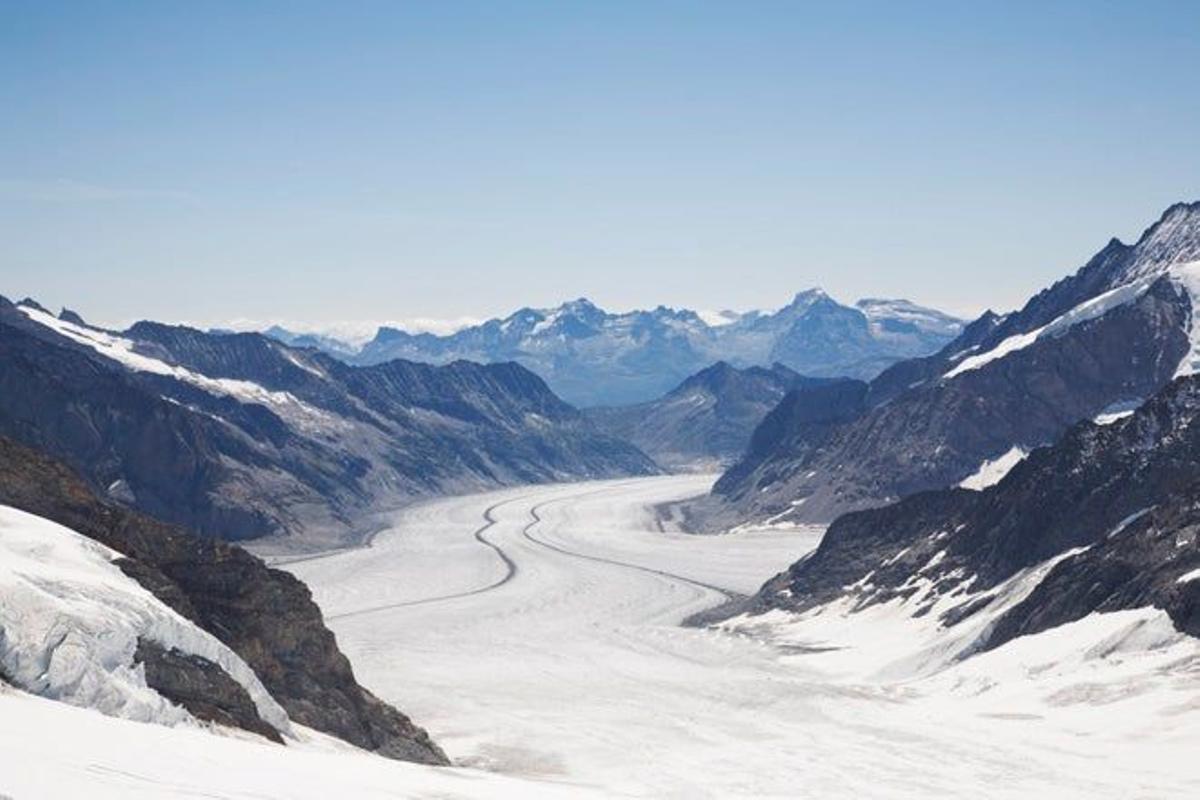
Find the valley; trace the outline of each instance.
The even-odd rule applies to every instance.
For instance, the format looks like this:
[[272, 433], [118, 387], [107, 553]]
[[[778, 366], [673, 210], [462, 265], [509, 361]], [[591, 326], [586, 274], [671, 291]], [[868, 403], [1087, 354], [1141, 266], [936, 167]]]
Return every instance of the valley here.
[[1200, 167], [1196, 154], [1199, 3], [338, 3], [67, 3], [0, 8], [6, 121], [0, 178], [0, 800], [446, 800], [634, 798], [650, 800], [1192, 800], [1200, 797]]
[[365, 686], [419, 718], [457, 764], [617, 796], [670, 797], [949, 797], [985, 788], [989, 797], [1127, 797], [1132, 786], [1153, 797], [1188, 796], [1200, 787], [1188, 755], [1199, 731], [1194, 712], [1200, 647], [1153, 610], [1097, 616], [1013, 643], [981, 660], [969, 659], [931, 674], [897, 672], [893, 662], [926, 646], [911, 618], [884, 610], [848, 619], [832, 608], [824, 618], [800, 622], [779, 612], [710, 628], [680, 627], [683, 618], [735, 596], [753, 593], [762, 581], [818, 545], [820, 527], [745, 531], [737, 535], [698, 537], [661, 531], [652, 507], [705, 492], [713, 476], [676, 476], [529, 487], [430, 501], [406, 510], [363, 549], [295, 561], [286, 566], [309, 585]]

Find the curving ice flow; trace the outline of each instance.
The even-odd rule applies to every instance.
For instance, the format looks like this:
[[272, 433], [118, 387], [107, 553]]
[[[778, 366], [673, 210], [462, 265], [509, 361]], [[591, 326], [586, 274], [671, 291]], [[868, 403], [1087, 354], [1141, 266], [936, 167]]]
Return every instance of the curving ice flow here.
[[879, 618], [818, 618], [820, 639], [841, 641], [842, 653], [801, 646], [810, 637], [790, 619], [773, 629], [769, 620], [719, 629], [680, 626], [688, 616], [749, 592], [818, 544], [820, 529], [771, 529], [704, 538], [663, 531], [651, 507], [708, 490], [712, 477], [672, 477], [532, 487], [431, 502], [404, 511], [365, 548], [287, 564], [310, 585], [363, 682], [425, 725], [458, 763], [565, 787], [564, 797], [587, 786], [608, 795], [657, 798], [758, 797], [1129, 797], [1131, 786], [1147, 797], [1195, 797], [1200, 781], [1191, 753], [1200, 732], [1196, 682], [1179, 663], [1200, 663], [1200, 654], [1154, 610], [1088, 618], [924, 677], [884, 680], [871, 676], [871, 659], [895, 659], [904, 646], [903, 619], [894, 619], [884, 653], [874, 653]]

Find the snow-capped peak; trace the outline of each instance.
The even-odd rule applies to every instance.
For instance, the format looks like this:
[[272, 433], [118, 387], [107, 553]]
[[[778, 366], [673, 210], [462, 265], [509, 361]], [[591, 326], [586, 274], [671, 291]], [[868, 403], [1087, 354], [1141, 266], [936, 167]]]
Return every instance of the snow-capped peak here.
[[1163, 272], [1176, 265], [1200, 260], [1200, 202], [1174, 204], [1165, 212], [1158, 222], [1145, 231], [1133, 248], [1135, 255], [1131, 263], [1124, 268], [1122, 278], [1128, 280]]
[[809, 289], [798, 292], [793, 298], [787, 307], [798, 310], [802, 309], [806, 309], [819, 302], [824, 301], [831, 301], [830, 296], [822, 289], [818, 287], [814, 287]]
[[892, 320], [909, 324], [923, 331], [955, 336], [961, 329], [963, 324], [961, 320], [937, 310], [921, 306], [906, 299], [863, 298], [855, 303], [855, 307], [865, 314], [872, 323]]

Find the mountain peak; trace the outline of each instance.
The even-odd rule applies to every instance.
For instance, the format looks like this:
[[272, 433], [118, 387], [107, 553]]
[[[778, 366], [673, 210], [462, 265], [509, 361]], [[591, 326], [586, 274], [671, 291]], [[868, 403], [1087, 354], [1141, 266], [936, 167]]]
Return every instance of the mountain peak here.
[[822, 289], [818, 287], [813, 287], [796, 293], [792, 301], [791, 305], [805, 304], [824, 299], [829, 299], [829, 295]]
[[30, 297], [26, 297], [15, 304], [18, 306], [29, 308], [47, 313], [51, 313], [34, 299]]
[[563, 311], [568, 311], [574, 313], [586, 313], [601, 312], [602, 310], [586, 297], [580, 297], [573, 300], [565, 302], [558, 308]]
[[58, 316], [59, 319], [82, 327], [89, 327], [81, 315], [74, 311], [63, 306]]
[[1169, 207], [1155, 223], [1145, 230], [1131, 250], [1129, 260], [1120, 271], [1120, 280], [1130, 280], [1161, 271], [1176, 264], [1200, 259], [1200, 202], [1180, 202]]

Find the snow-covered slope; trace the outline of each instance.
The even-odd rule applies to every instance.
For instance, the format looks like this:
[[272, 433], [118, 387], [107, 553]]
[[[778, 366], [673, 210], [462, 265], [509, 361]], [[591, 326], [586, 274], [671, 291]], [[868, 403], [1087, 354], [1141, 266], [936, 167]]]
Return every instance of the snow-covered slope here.
[[[756, 530], [733, 536], [698, 537], [661, 530], [654, 506], [705, 489], [705, 477], [673, 477], [524, 488], [437, 501], [407, 510], [366, 549], [289, 565], [309, 582], [363, 676], [383, 694], [414, 708], [455, 758], [508, 773], [545, 775], [598, 788], [609, 796], [668, 798], [1073, 798], [1188, 798], [1200, 788], [1200, 768], [1192, 755], [1199, 732], [1199, 641], [1176, 632], [1161, 612], [1146, 608], [1097, 614], [956, 662], [934, 614], [915, 616], [920, 600], [847, 619], [835, 607], [798, 627], [786, 612], [743, 619], [736, 627], [678, 627], [680, 620], [737, 596], [818, 544], [819, 529]], [[999, 588], [1015, 600], [1048, 571], [1042, 566]]]
[[120, 554], [57, 524], [6, 506], [0, 506], [0, 671], [13, 685], [42, 696], [132, 720], [170, 725], [195, 724], [196, 718], [149, 687], [135, 654], [141, 641], [148, 641], [164, 649], [199, 657], [221, 668], [249, 694], [261, 718], [282, 734], [291, 735], [291, 725], [284, 710], [273, 700], [249, 666], [220, 641], [170, 609], [113, 564]]
[[87, 798], [91, 800], [170, 799], [249, 800], [327, 800], [340, 797], [356, 800], [460, 800], [600, 798], [604, 795], [585, 786], [501, 776], [477, 770], [430, 767], [388, 760], [346, 748], [303, 729], [296, 731], [300, 739], [282, 747], [182, 728], [169, 728], [117, 719], [9, 689], [0, 684], [0, 797], [28, 800], [40, 798]]
[[[1117, 307], [1132, 303], [1140, 297], [1165, 274], [1182, 292], [1186, 293], [1193, 309], [1198, 307], [1197, 302], [1200, 297], [1200, 262], [1195, 261], [1171, 266], [1156, 273], [1143, 275], [1092, 298], [1065, 312], [1051, 322], [1031, 331], [1011, 335], [984, 352], [976, 352], [960, 361], [943, 376], [947, 379], [977, 369], [1030, 346], [1038, 341], [1063, 335], [1072, 327], [1103, 316]], [[1188, 330], [1192, 346], [1190, 351], [1180, 362], [1176, 375], [1192, 374], [1200, 364], [1200, 327], [1189, 321]]]
[[1, 670], [28, 687], [91, 706], [142, 717], [164, 710], [151, 694], [141, 708], [128, 698], [141, 699], [143, 685], [202, 720], [283, 741], [273, 705], [264, 716], [260, 683], [293, 722], [383, 756], [429, 764], [447, 764], [445, 756], [425, 732], [398, 710], [378, 700], [359, 684], [349, 662], [339, 649], [307, 587], [287, 573], [271, 569], [244, 550], [213, 539], [206, 539], [98, 498], [81, 479], [62, 464], [0, 436], [0, 502], [20, 524], [5, 526], [0, 573], [4, 574], [0, 648], [15, 660]]
[[89, 326], [74, 312], [55, 316], [31, 301], [14, 304], [0, 300], [0, 432], [65, 460], [115, 499], [197, 532], [231, 540], [290, 534], [292, 546], [322, 546], [357, 534], [364, 515], [428, 494], [537, 481], [654, 473], [657, 467], [632, 445], [599, 432], [533, 374], [516, 364], [481, 365], [461, 362], [440, 367], [400, 361], [366, 367], [349, 366], [318, 351], [293, 348], [258, 334], [215, 334], [143, 321], [120, 333]]
[[961, 481], [958, 485], [963, 488], [979, 490], [986, 488], [997, 483], [1017, 464], [1028, 454], [1019, 447], [1015, 447], [994, 459], [984, 461], [976, 472]]
[[953, 661], [1098, 614], [1155, 607], [1163, 612], [1180, 633], [1200, 637], [1200, 587], [1181, 580], [1200, 564], [1200, 465], [1194, 456], [1200, 447], [1200, 377], [1178, 378], [1130, 415], [1104, 424], [1082, 422], [1052, 446], [1035, 450], [1012, 465], [998, 465], [1007, 474], [972, 491], [953, 489], [915, 494], [895, 504], [842, 516], [831, 525], [818, 549], [766, 583], [745, 608], [752, 613], [782, 608], [812, 620], [829, 613], [857, 620], [888, 619], [901, 640], [935, 637], [945, 666]]
[[[1114, 240], [1078, 271], [1031, 298], [1021, 310], [1001, 316], [986, 313], [936, 355], [899, 362], [876, 377], [842, 414], [838, 426], [807, 430], [786, 420], [771, 420], [776, 428], [795, 435], [754, 438], [763, 445], [753, 449], [716, 484], [715, 495], [693, 514], [718, 530], [787, 513], [798, 521], [827, 522], [845, 512], [877, 506], [916, 492], [969, 482], [983, 464], [1055, 441], [1072, 423], [1113, 414], [1153, 394], [1174, 377], [1190, 374], [1200, 367], [1200, 326], [1195, 310], [1200, 304], [1200, 203], [1174, 205], [1131, 246]], [[805, 396], [790, 403], [796, 415], [803, 416], [811, 402]]]

